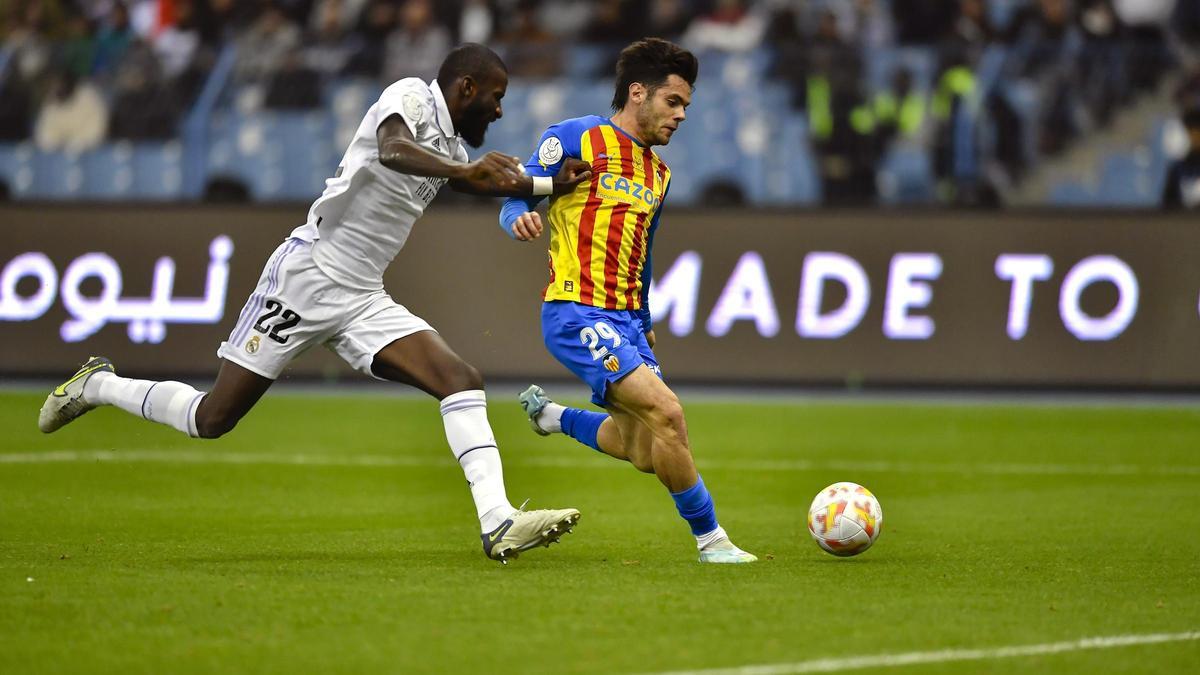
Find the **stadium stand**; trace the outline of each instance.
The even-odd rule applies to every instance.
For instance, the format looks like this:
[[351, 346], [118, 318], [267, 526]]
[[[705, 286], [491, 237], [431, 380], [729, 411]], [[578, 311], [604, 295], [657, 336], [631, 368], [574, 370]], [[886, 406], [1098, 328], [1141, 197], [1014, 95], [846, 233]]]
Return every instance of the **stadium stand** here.
[[[1056, 0], [967, 0], [935, 3], [953, 20], [934, 26], [917, 23], [923, 14], [904, 1], [795, 3], [726, 1], [714, 3], [649, 3], [651, 27], [694, 48], [703, 64], [688, 128], [661, 152], [668, 163], [689, 169], [674, 173], [673, 204], [732, 203], [760, 205], [988, 203], [980, 195], [1001, 191], [1098, 129], [1142, 91], [1154, 90], [1195, 52], [1194, 34], [1160, 25], [1126, 25], [1111, 3]], [[422, 31], [448, 31], [457, 38], [485, 39], [500, 51], [515, 49], [510, 24], [511, 2], [471, 3], [398, 0], [245, 3], [235, 12], [228, 3], [193, 0], [149, 0], [114, 3], [25, 0], [9, 4], [0, 43], [0, 99], [29, 102], [30, 110], [0, 110], [0, 155], [0, 180], [16, 200], [196, 200], [241, 192], [257, 201], [305, 201], [319, 193], [362, 115], [382, 89], [388, 45], [415, 49]], [[521, 16], [543, 22], [536, 33], [566, 49], [560, 75], [546, 80], [513, 72], [503, 120], [491, 127], [485, 147], [525, 156], [547, 125], [567, 117], [606, 112], [612, 93], [609, 71], [630, 16], [614, 16], [597, 2], [571, 21], [562, 18], [563, 2], [521, 2]], [[181, 106], [175, 138], [108, 139], [95, 149], [78, 153], [39, 145], [31, 132], [51, 77], [68, 71], [102, 88], [113, 128], [130, 129], [118, 100], [130, 91], [168, 91]], [[1154, 206], [1169, 159], [1161, 142], [1108, 155], [1097, 174], [1058, 182], [1045, 191], [1052, 205]], [[280, 103], [278, 87], [304, 77], [319, 84], [318, 106], [308, 108], [302, 96]], [[1157, 69], [1116, 67], [1132, 55], [1163, 66]], [[1160, 49], [1138, 37], [1148, 31], [1164, 38]], [[478, 21], [481, 6], [491, 13], [487, 26]], [[270, 45], [259, 49], [246, 35]]]

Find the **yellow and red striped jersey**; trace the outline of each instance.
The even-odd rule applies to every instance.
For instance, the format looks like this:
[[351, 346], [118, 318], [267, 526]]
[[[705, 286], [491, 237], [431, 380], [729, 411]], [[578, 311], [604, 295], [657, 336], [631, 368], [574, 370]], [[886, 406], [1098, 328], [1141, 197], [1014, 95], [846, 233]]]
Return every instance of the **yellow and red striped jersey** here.
[[[555, 176], [566, 156], [588, 161], [592, 167], [591, 181], [579, 185], [572, 193], [552, 197], [548, 214], [550, 233], [550, 281], [544, 292], [544, 299], [572, 301], [608, 309], [643, 310], [650, 279], [650, 249], [670, 180], [670, 170], [655, 152], [601, 116], [590, 116], [568, 120], [551, 126], [543, 135], [538, 149], [525, 166], [530, 176]], [[511, 224], [518, 214], [535, 207], [540, 198], [507, 200], [500, 219], [511, 232]]]

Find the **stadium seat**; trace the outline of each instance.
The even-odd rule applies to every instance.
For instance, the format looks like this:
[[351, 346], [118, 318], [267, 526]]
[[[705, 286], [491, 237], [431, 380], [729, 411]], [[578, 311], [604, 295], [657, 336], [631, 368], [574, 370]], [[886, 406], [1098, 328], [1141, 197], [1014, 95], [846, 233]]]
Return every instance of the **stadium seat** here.
[[23, 196], [27, 193], [32, 184], [32, 145], [28, 143], [2, 143], [0, 147], [0, 180], [7, 185], [11, 195], [16, 198]]
[[616, 45], [599, 45], [576, 43], [567, 51], [564, 76], [572, 80], [584, 79], [588, 80], [596, 78], [610, 62], [615, 62], [620, 46]]
[[1110, 154], [1105, 158], [1096, 201], [1097, 205], [1117, 207], [1152, 207], [1158, 204], [1160, 196], [1154, 189], [1161, 181], [1152, 171], [1149, 153], [1144, 151], [1135, 151]]
[[1181, 130], [1173, 127], [1172, 120], [1166, 117], [1162, 117], [1156, 121], [1147, 139], [1150, 165], [1149, 170], [1154, 178], [1153, 194], [1161, 196], [1166, 176], [1176, 148], [1171, 147], [1173, 143], [1172, 136]]
[[809, 144], [807, 122], [803, 114], [789, 112], [775, 128], [775, 134], [770, 140], [769, 152], [765, 156], [764, 173], [765, 203], [779, 205], [793, 204], [814, 205], [820, 202], [820, 182], [815, 164], [815, 158]]
[[563, 104], [563, 118], [570, 118], [579, 117], [592, 114], [605, 116], [611, 113], [610, 106], [613, 96], [614, 88], [611, 82], [605, 81], [594, 81], [573, 84], [569, 93]]
[[1085, 207], [1091, 205], [1096, 205], [1096, 196], [1093, 191], [1083, 184], [1075, 181], [1065, 181], [1052, 186], [1050, 193], [1049, 200], [1052, 205], [1062, 207]]
[[881, 203], [891, 205], [906, 205], [928, 203], [934, 199], [934, 180], [931, 161], [928, 152], [923, 149], [903, 146], [893, 146], [885, 156], [877, 173], [877, 186]]
[[267, 201], [286, 200], [306, 201], [315, 198], [323, 189], [325, 180], [333, 174], [345, 148], [334, 142], [336, 124], [330, 112], [324, 110], [300, 112], [264, 112], [248, 117], [229, 110], [215, 115], [210, 126], [210, 143], [208, 162], [210, 180], [214, 178], [234, 179], [246, 185], [254, 198]]
[[179, 198], [182, 187], [183, 167], [183, 156], [182, 145], [174, 140], [163, 143], [155, 142], [145, 142], [133, 144], [132, 153], [133, 181], [133, 190], [136, 198], [150, 200], [170, 200]]
[[[270, 143], [268, 136], [271, 130], [264, 115], [244, 116], [231, 110], [215, 114], [210, 124], [209, 179], [223, 178], [236, 180], [247, 186], [252, 196], [257, 200], [272, 201], [283, 199], [285, 194], [284, 160], [279, 144]], [[291, 143], [304, 143], [305, 139], [290, 139]]]
[[276, 112], [262, 116], [264, 140], [270, 145], [277, 147], [282, 161], [283, 179], [279, 197], [307, 202], [319, 195], [324, 188], [324, 181], [334, 174], [344, 148], [336, 149], [332, 141], [334, 123], [332, 117], [325, 111], [304, 112]]
[[334, 115], [351, 117], [357, 122], [364, 116], [367, 111], [378, 99], [383, 89], [376, 81], [358, 78], [345, 78], [331, 81], [324, 89], [325, 109], [331, 111]]
[[27, 196], [34, 198], [60, 200], [77, 199], [82, 195], [83, 183], [83, 171], [81, 155], [72, 153], [35, 151], [33, 155], [33, 183]]
[[131, 143], [107, 143], [83, 156], [84, 176], [83, 196], [90, 199], [105, 200], [130, 199], [135, 197], [134, 186], [133, 150]]

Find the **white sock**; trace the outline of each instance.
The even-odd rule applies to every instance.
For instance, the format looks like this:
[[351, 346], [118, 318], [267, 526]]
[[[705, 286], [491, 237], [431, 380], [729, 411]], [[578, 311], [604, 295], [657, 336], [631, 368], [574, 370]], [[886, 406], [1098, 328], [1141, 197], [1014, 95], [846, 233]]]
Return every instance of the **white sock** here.
[[486, 413], [486, 396], [482, 390], [472, 390], [452, 394], [441, 401], [441, 412], [449, 445], [454, 455], [462, 467], [472, 493], [483, 532], [490, 532], [500, 525], [515, 509], [507, 499], [500, 456]]
[[710, 532], [696, 536], [698, 549], [703, 549], [723, 539], [728, 539], [728, 535], [722, 527], [718, 526], [716, 529]]
[[158, 382], [125, 378], [106, 372], [94, 373], [86, 382], [84, 389], [84, 399], [90, 403], [101, 405], [113, 405], [131, 414], [137, 415], [149, 420], [170, 426], [192, 437], [198, 437], [195, 420], [196, 408], [205, 394], [184, 383], [172, 381]]
[[551, 433], [562, 433], [561, 418], [567, 407], [556, 403], [549, 402], [542, 411], [536, 418], [536, 422], [542, 430]]

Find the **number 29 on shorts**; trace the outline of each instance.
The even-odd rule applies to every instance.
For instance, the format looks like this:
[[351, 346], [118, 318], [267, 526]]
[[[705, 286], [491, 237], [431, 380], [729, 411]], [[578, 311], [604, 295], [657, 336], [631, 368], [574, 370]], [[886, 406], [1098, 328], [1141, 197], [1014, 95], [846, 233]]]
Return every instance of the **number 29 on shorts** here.
[[601, 343], [602, 340], [610, 343], [612, 348], [618, 348], [621, 344], [621, 335], [610, 325], [603, 321], [598, 321], [594, 325], [584, 327], [580, 332], [580, 342], [589, 349], [593, 360], [598, 360], [609, 354], [609, 347]]

